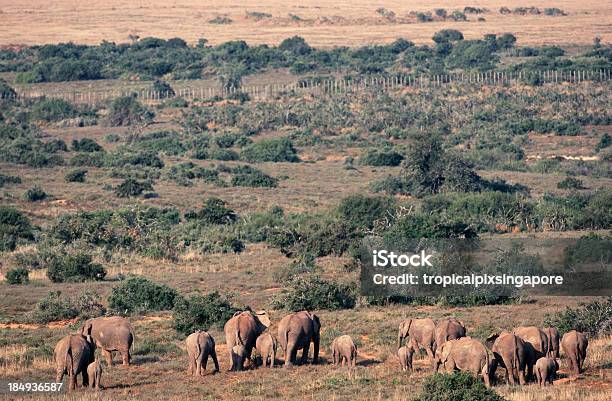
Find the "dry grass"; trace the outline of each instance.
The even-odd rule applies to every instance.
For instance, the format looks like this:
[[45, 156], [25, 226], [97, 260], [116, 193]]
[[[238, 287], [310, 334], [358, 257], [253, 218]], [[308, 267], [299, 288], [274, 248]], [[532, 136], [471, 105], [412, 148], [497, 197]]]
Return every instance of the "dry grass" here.
[[[103, 4], [60, 0], [51, 2], [18, 0], [0, 0], [0, 44], [36, 44], [68, 41], [96, 44], [104, 40], [126, 42], [129, 35], [152, 36], [167, 38], [179, 36], [193, 43], [203, 36], [215, 44], [230, 40], [243, 39], [251, 43], [276, 43], [297, 33], [316, 46], [355, 45], [389, 42], [399, 37], [405, 37], [419, 43], [429, 42], [434, 32], [444, 28], [459, 28], [469, 38], [481, 37], [485, 33], [511, 32], [517, 35], [521, 44], [537, 44], [546, 43], [565, 44], [572, 43], [589, 44], [594, 36], [600, 35], [604, 41], [611, 41], [612, 27], [609, 23], [612, 13], [610, 2], [585, 1], [581, 2], [573, 0], [515, 3], [506, 0], [460, 1], [412, 1], [386, 0], [375, 3], [365, 0], [322, 1], [318, 0], [288, 1], [266, 0], [255, 3], [247, 2], [230, 3], [214, 0], [199, 3], [187, 0], [136, 2], [109, 0]], [[393, 23], [377, 14], [375, 9], [382, 7], [393, 11], [399, 19], [406, 19], [409, 11], [432, 11], [436, 8], [446, 8], [449, 12], [467, 6], [488, 7], [492, 12], [483, 15], [487, 21], [477, 22], [477, 16], [469, 15], [470, 22]], [[501, 6], [515, 7], [519, 6], [558, 7], [568, 12], [570, 16], [562, 17], [501, 15], [498, 11]], [[273, 17], [260, 20], [246, 17], [246, 11], [270, 13]], [[226, 25], [212, 24], [208, 21], [218, 16], [227, 16], [234, 22]], [[303, 21], [294, 21], [288, 14], [298, 15]]]

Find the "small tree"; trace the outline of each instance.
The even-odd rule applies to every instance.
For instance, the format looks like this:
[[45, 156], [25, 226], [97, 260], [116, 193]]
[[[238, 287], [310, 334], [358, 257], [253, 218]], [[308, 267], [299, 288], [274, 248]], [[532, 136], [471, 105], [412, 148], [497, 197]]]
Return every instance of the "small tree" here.
[[29, 284], [29, 271], [25, 268], [16, 268], [14, 269], [8, 270], [5, 276], [7, 283], [12, 285]]
[[116, 187], [115, 192], [116, 196], [121, 198], [134, 197], [140, 196], [144, 191], [152, 191], [153, 188], [150, 182], [144, 181], [139, 181], [133, 178], [129, 178], [125, 180], [120, 184]]
[[85, 177], [88, 171], [86, 170], [80, 169], [76, 169], [68, 172], [65, 176], [65, 181], [68, 182], [76, 182], [81, 183], [85, 181]]
[[169, 310], [173, 308], [178, 295], [176, 290], [166, 285], [156, 283], [142, 277], [131, 277], [124, 282], [113, 288], [112, 292], [108, 299], [110, 308], [121, 313], [126, 313], [130, 314], [151, 311]]
[[30, 202], [36, 202], [41, 201], [47, 198], [48, 196], [49, 195], [38, 186], [34, 186], [36, 187], [31, 188], [26, 191], [24, 195], [24, 199]]
[[53, 282], [59, 283], [64, 282], [81, 282], [89, 280], [103, 280], [107, 273], [105, 269], [102, 265], [92, 262], [92, 256], [84, 253], [68, 254], [58, 254], [60, 253], [51, 256], [48, 264], [47, 273], [48, 278]]
[[215, 291], [203, 296], [201, 295], [194, 295], [188, 298], [178, 297], [173, 310], [173, 325], [176, 331], [186, 336], [198, 330], [208, 330], [214, 326], [222, 328], [224, 323], [231, 318], [238, 309], [231, 305], [228, 299]]

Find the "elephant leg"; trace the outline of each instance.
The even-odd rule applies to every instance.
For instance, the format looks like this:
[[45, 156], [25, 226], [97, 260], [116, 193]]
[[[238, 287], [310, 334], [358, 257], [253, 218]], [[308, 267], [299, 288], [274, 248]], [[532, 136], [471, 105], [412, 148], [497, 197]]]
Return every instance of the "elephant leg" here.
[[62, 382], [65, 370], [65, 368], [63, 367], [60, 368], [62, 369], [58, 368], [56, 370], [56, 378], [55, 382], [58, 383]]
[[319, 354], [320, 338], [317, 333], [317, 335], [314, 337], [313, 344], [313, 355], [312, 364], [318, 364], [319, 358]]
[[274, 351], [272, 351], [270, 355], [270, 367], [273, 368], [274, 368], [276, 356], [276, 352]]
[[309, 354], [310, 343], [306, 344], [308, 345], [305, 345], [302, 352], [301, 363], [303, 365], [307, 363]]
[[89, 387], [90, 383], [89, 384], [89, 379], [90, 379], [87, 372], [87, 367], [86, 367], [82, 370], [81, 375], [82, 373], [82, 386], [85, 387]]
[[295, 339], [289, 339], [287, 343], [286, 351], [285, 356], [285, 367], [288, 367], [294, 364], [297, 356], [297, 343]]
[[71, 391], [75, 390], [76, 388], [76, 375], [74, 375], [71, 371], [68, 376], [68, 390]]
[[194, 361], [190, 354], [189, 356], [189, 360], [188, 371], [188, 375], [193, 375], [194, 367]]
[[102, 351], [103, 355], [106, 360], [108, 366], [112, 366], [112, 352], [107, 350], [102, 349]]
[[229, 353], [230, 367], [229, 371], [235, 371], [236, 369], [235, 365], [234, 367], [235, 362], [235, 358], [233, 353], [232, 350], [233, 345], [232, 344], [228, 344]]
[[522, 386], [526, 385], [525, 370], [519, 368], [518, 372], [518, 376], [519, 384]]
[[577, 368], [578, 374], [581, 374], [583, 371], [583, 364], [584, 360], [580, 354], [577, 359]]
[[195, 363], [195, 372], [194, 376], [198, 376], [198, 377], [202, 375], [202, 355], [200, 355], [196, 358]]
[[122, 362], [123, 366], [129, 366], [131, 357], [129, 351], [129, 349], [124, 349], [120, 351], [122, 358]]
[[216, 351], [213, 349], [210, 354], [212, 358], [215, 367], [213, 373], [213, 374], [219, 372], [219, 367]]

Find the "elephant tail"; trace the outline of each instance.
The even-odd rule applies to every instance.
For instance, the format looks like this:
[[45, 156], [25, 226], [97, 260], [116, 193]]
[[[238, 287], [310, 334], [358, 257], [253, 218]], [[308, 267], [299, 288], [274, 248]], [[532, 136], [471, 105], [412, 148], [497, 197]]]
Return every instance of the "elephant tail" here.
[[133, 327], [130, 322], [129, 324], [128, 322], [129, 328], [129, 332], [130, 334], [132, 339], [131, 343], [128, 348], [129, 348], [130, 353], [131, 351], [132, 353], [135, 347], [135, 335]]
[[64, 359], [65, 361], [66, 370], [68, 377], [72, 377], [74, 374], [74, 370], [72, 350], [71, 346], [68, 346], [66, 350]]

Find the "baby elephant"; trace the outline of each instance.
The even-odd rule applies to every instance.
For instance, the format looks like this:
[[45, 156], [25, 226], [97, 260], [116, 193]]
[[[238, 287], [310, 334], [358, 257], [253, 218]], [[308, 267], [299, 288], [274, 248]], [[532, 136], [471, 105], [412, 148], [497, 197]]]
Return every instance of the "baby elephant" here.
[[275, 337], [270, 333], [266, 331], [259, 336], [256, 340], [256, 347], [257, 353], [261, 356], [262, 360], [263, 366], [266, 367], [269, 360], [269, 365], [271, 368], [274, 367], [276, 355], [277, 347], [277, 341]]
[[535, 372], [538, 383], [542, 387], [547, 384], [551, 384], [556, 376], [556, 373], [559, 368], [559, 366], [556, 359], [548, 357], [542, 357], [537, 360], [535, 367]]
[[353, 340], [350, 336], [346, 335], [342, 335], [334, 339], [334, 340], [331, 346], [331, 350], [333, 357], [333, 361], [334, 365], [342, 364], [343, 367], [346, 363], [347, 364], [354, 367], [356, 365], [357, 353], [357, 348]]
[[205, 331], [198, 330], [187, 337], [185, 341], [189, 359], [189, 374], [196, 376], [202, 376], [202, 367], [205, 372], [207, 364], [208, 357], [211, 357], [215, 366], [213, 373], [219, 372], [219, 367], [215, 347], [215, 342], [212, 336]]
[[100, 382], [102, 374], [102, 366], [98, 357], [96, 356], [94, 362], [90, 363], [87, 368], [87, 372], [90, 382], [90, 388], [98, 390], [100, 389]]
[[398, 355], [401, 367], [404, 372], [409, 370], [412, 372], [413, 370], [412, 361], [415, 350], [410, 344], [406, 346], [402, 346], [398, 351]]

